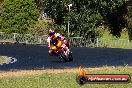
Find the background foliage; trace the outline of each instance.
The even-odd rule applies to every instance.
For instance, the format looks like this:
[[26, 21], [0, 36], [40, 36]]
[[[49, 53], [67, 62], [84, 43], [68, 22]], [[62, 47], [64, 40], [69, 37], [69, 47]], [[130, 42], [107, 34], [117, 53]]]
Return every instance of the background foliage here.
[[[52, 28], [58, 31], [67, 35], [67, 27], [68, 19], [70, 22], [70, 30], [71, 36], [81, 36], [89, 38], [94, 38], [103, 36], [102, 35], [102, 30], [106, 30], [106, 27], [108, 31], [109, 29], [109, 33], [117, 37], [117, 38], [121, 36], [121, 33], [124, 28], [128, 30], [129, 39], [132, 40], [131, 35], [132, 37], [131, 24], [131, 19], [132, 21], [131, 14], [131, 10], [130, 6], [132, 5], [132, 1], [130, 0], [32, 0], [22, 0], [24, 1], [18, 0], [4, 0], [2, 12], [0, 20], [0, 30], [7, 31], [5, 32], [10, 32], [27, 33], [27, 31], [30, 33], [42, 35], [42, 34], [46, 34], [48, 29]], [[44, 13], [42, 13], [42, 12], [46, 13], [49, 19], [50, 18], [52, 22], [46, 22], [45, 19], [38, 20], [39, 16]], [[69, 12], [68, 6], [67, 5], [72, 4], [72, 5]], [[100, 28], [103, 27], [103, 29]]]
[[128, 11], [126, 15], [125, 16], [125, 17], [127, 21], [127, 25], [128, 31], [129, 39], [132, 40], [132, 2], [131, 0], [128, 4]]
[[[127, 23], [126, 18], [125, 20], [124, 16], [127, 12], [127, 1], [125, 0], [110, 0], [112, 1], [106, 0], [56, 0], [48, 0], [47, 2], [45, 11], [47, 11], [48, 15], [53, 19], [54, 19], [56, 24], [61, 25], [67, 25], [67, 21], [70, 20], [70, 29], [71, 33], [73, 33], [77, 36], [94, 37], [94, 38], [100, 36], [101, 33], [97, 30], [99, 26], [108, 26], [109, 28], [110, 33], [117, 37], [120, 37], [120, 34], [123, 28], [125, 28]], [[73, 5], [71, 8], [70, 12], [68, 12], [68, 4], [69, 4], [72, 3]]]
[[35, 21], [37, 21], [39, 14], [39, 12], [37, 8], [36, 7], [35, 3], [34, 3], [30, 0], [4, 0], [3, 5], [3, 13], [1, 15], [0, 22], [0, 26], [1, 30], [5, 32], [10, 32], [8, 33], [12, 32], [21, 33], [25, 33], [31, 25], [35, 23]]

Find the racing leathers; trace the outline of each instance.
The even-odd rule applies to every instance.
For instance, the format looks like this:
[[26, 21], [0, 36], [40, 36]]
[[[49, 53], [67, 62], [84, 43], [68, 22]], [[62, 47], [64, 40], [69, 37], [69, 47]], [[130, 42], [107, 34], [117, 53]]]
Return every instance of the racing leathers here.
[[[50, 45], [56, 41], [58, 41], [55, 39], [59, 38], [60, 38], [60, 39], [63, 43], [61, 47], [62, 47], [67, 51], [65, 52], [69, 52], [69, 47], [68, 49], [69, 45], [68, 43], [65, 39], [65, 37], [58, 33], [54, 33], [52, 36], [48, 36], [47, 40], [49, 49], [50, 47]], [[55, 55], [56, 56], [54, 52], [51, 50], [49, 50], [49, 55], [51, 56]]]

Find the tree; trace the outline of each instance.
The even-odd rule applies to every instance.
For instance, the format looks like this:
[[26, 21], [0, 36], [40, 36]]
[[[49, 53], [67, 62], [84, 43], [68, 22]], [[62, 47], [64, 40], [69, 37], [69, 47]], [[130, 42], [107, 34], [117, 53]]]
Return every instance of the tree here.
[[92, 5], [95, 5], [93, 4], [94, 0], [89, 1], [85, 0], [81, 0], [81, 1], [78, 0], [77, 4], [75, 0], [76, 5], [75, 3], [74, 8], [74, 10], [71, 14], [71, 19], [70, 17], [71, 21], [70, 22], [72, 31], [77, 33], [77, 35], [82, 36], [89, 38], [94, 38], [98, 36], [97, 27], [100, 26], [103, 19], [103, 18], [99, 12], [95, 9], [96, 7], [93, 8]]
[[[87, 7], [88, 3], [85, 4], [85, 2], [88, 0], [82, 0], [81, 2], [78, 0], [78, 2], [75, 0], [48, 0], [47, 2], [47, 6], [46, 10], [49, 16], [53, 19], [54, 19], [56, 25], [57, 24], [61, 28], [62, 26], [63, 25], [67, 26], [67, 21], [70, 20], [70, 31], [76, 33], [74, 34], [82, 36], [86, 36], [90, 33], [88, 32], [96, 33], [94, 32], [97, 25], [98, 25], [99, 21], [101, 21], [102, 17], [101, 17], [100, 13], [97, 12], [93, 9]], [[68, 4], [69, 4], [72, 3], [73, 5], [70, 12], [68, 10]], [[65, 31], [66, 33], [66, 30], [62, 30]], [[92, 3], [92, 1], [89, 2]], [[64, 28], [62, 28], [62, 29], [66, 29]]]
[[3, 12], [2, 3], [0, 3], [0, 17], [2, 13]]
[[128, 11], [125, 17], [127, 21], [127, 27], [129, 36], [129, 40], [132, 40], [132, 1], [130, 1], [132, 0], [128, 1], [127, 6]]
[[45, 3], [49, 0], [33, 0], [36, 4], [38, 9], [40, 10], [40, 11], [45, 9], [46, 7], [44, 6], [48, 3]]
[[68, 0], [49, 0], [45, 3], [48, 3], [46, 5], [47, 9], [46, 7], [47, 15], [48, 13], [49, 17], [53, 18], [56, 24], [61, 24], [59, 25], [64, 24], [64, 17], [68, 12], [68, 10], [66, 10], [68, 6], [67, 7], [68, 3]]
[[37, 8], [35, 3], [33, 2], [31, 1], [33, 0], [4, 0], [3, 5], [3, 12], [0, 19], [0, 28], [3, 30], [1, 31], [10, 32], [8, 33], [12, 32], [21, 33], [25, 33], [31, 25], [33, 25], [37, 20], [39, 16], [39, 12]]
[[3, 0], [0, 0], [0, 17], [3, 11], [2, 3], [3, 5]]
[[106, 1], [100, 0], [101, 1], [99, 5], [99, 9], [98, 9], [102, 16], [103, 16], [105, 23], [109, 28], [110, 29], [110, 33], [117, 37], [120, 37], [120, 34], [122, 30], [122, 28], [124, 28], [126, 24], [126, 20], [124, 19], [124, 15], [125, 15], [127, 11], [126, 6], [126, 1], [128, 0], [110, 0], [112, 1], [104, 0]]
[[47, 35], [48, 34], [49, 24], [53, 23], [52, 22], [52, 20], [48, 20], [44, 19], [46, 20], [38, 20], [35, 25], [34, 25], [29, 29], [29, 33], [30, 33], [34, 35]]
[[[126, 4], [127, 0], [48, 0], [44, 0], [46, 4], [44, 5], [46, 6], [45, 10], [52, 19], [54, 19], [56, 25], [57, 24], [58, 26], [62, 25], [66, 26], [67, 25], [67, 21], [70, 20], [70, 31], [75, 33], [77, 35], [75, 36], [80, 36], [91, 37], [91, 36], [95, 37], [99, 36], [98, 29], [97, 29], [100, 25], [104, 25], [109, 27], [109, 29], [110, 33], [118, 37], [120, 37], [121, 30], [126, 24], [126, 20], [124, 19], [124, 15], [125, 15], [127, 10], [126, 9]], [[68, 4], [69, 4], [72, 3], [71, 11], [69, 13], [68, 10]]]

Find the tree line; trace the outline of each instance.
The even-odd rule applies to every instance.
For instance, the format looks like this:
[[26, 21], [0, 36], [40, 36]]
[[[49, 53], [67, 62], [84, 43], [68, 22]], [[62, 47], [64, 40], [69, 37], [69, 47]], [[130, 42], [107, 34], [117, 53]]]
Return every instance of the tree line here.
[[[112, 34], [117, 37], [120, 37], [123, 28], [126, 28], [128, 32], [129, 38], [131, 41], [132, 39], [132, 5], [132, 1], [130, 0], [3, 0], [1, 5], [0, 6], [0, 16], [0, 31], [3, 31], [11, 33], [12, 32], [23, 33], [27, 33], [42, 34], [47, 33], [48, 28], [52, 28], [55, 29], [60, 32], [67, 34], [67, 29], [68, 25], [67, 24], [69, 20], [70, 24], [70, 30], [71, 36], [80, 36], [89, 38], [93, 38], [100, 37], [102, 33], [101, 32], [99, 28], [103, 26], [103, 27], [107, 28], [110, 32]], [[44, 20], [38, 20], [39, 16], [42, 11], [44, 11], [52, 21], [51, 22]], [[69, 4], [73, 4], [70, 8], [70, 12], [68, 7]]]

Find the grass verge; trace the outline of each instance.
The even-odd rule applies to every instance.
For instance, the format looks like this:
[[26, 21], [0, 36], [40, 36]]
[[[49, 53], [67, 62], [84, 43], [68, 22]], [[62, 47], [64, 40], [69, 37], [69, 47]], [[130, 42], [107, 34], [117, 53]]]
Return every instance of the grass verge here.
[[[82, 86], [80, 86], [80, 85], [76, 83], [76, 75], [75, 71], [71, 72], [68, 72], [52, 74], [53, 73], [46, 73], [38, 75], [29, 75], [31, 76], [27, 75], [20, 76], [8, 77], [0, 78], [0, 88], [81, 88], [79, 87], [84, 88], [130, 88], [132, 87], [132, 83], [126, 84], [86, 84]], [[127, 66], [121, 67], [123, 66], [118, 67], [112, 66], [113, 67], [103, 66], [105, 67], [93, 68], [86, 68], [87, 74], [128, 74], [132, 75], [132, 68], [131, 66]]]
[[3, 63], [5, 60], [5, 58], [1, 56], [0, 57], [0, 63]]

